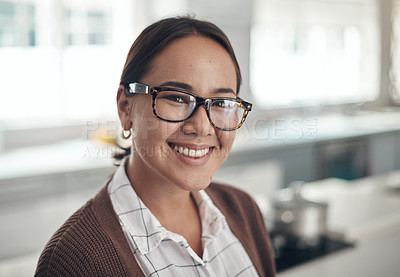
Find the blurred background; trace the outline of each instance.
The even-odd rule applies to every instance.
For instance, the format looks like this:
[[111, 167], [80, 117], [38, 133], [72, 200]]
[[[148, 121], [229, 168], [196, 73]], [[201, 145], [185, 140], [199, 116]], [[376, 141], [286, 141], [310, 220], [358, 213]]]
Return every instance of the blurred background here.
[[[120, 126], [117, 116], [115, 98], [126, 55], [133, 41], [144, 27], [166, 16], [189, 14], [216, 23], [230, 38], [241, 66], [243, 80], [240, 95], [255, 105], [244, 127], [240, 129], [231, 155], [215, 176], [215, 180], [229, 183], [249, 192], [258, 201], [270, 230], [276, 222], [273, 213], [276, 195], [295, 181], [305, 182], [303, 195], [329, 204], [326, 230], [355, 245], [348, 249], [280, 272], [280, 276], [397, 276], [400, 268], [396, 261], [400, 255], [400, 132], [400, 0], [116, 0], [0, 0], [0, 276], [32, 276], [40, 253], [48, 239], [66, 219], [98, 190], [114, 169], [112, 155], [117, 149], [115, 143], [126, 143], [119, 138]], [[389, 258], [380, 258], [373, 254], [381, 251]]]

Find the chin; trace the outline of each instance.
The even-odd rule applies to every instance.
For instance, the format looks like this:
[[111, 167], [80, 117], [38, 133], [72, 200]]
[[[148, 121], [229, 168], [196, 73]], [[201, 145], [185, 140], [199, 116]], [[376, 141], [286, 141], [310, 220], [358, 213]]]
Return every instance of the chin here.
[[208, 187], [211, 182], [211, 178], [209, 179], [202, 178], [200, 179], [198, 178], [196, 179], [188, 179], [184, 180], [182, 185], [178, 187], [180, 187], [185, 190], [188, 191], [199, 191], [204, 189]]

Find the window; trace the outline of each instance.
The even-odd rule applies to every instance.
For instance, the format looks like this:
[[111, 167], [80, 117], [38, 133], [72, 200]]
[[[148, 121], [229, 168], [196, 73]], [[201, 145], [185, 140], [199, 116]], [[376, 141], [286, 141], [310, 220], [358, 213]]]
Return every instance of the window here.
[[103, 45], [110, 44], [111, 40], [110, 35], [111, 15], [107, 12], [103, 10], [89, 9], [82, 9], [70, 8], [66, 13], [67, 34], [68, 38], [67, 45]]
[[[112, 12], [118, 4], [111, 1], [76, 0], [24, 1], [10, 0], [0, 2], [0, 76], [8, 76], [0, 81], [0, 119], [4, 120], [15, 119], [21, 119], [27, 124], [70, 120], [95, 119], [108, 116], [115, 120], [116, 112], [114, 107], [105, 103], [114, 102], [115, 95], [119, 82], [119, 75], [123, 64], [126, 51], [119, 51], [113, 44], [119, 44], [123, 45], [123, 41], [112, 38], [112, 32], [117, 29], [115, 33], [124, 32], [126, 36], [131, 37], [132, 28], [123, 28], [123, 24], [130, 24], [129, 20], [120, 21], [112, 16]], [[130, 6], [125, 4], [125, 11], [120, 12], [121, 17], [132, 18]]]
[[35, 23], [35, 8], [33, 4], [20, 2], [16, 2], [0, 1], [0, 47], [32, 46], [35, 46], [36, 42]]
[[96, 120], [115, 120], [117, 116], [116, 106], [109, 103], [114, 103], [120, 76], [127, 53], [134, 39], [142, 29], [152, 21], [171, 13], [187, 8], [186, 0], [163, 1], [159, 0], [118, 1], [80, 0], [48, 0], [44, 1], [26, 0], [0, 0], [0, 76], [2, 76], [0, 84], [0, 130], [7, 127], [7, 122], [20, 122], [30, 127], [38, 124], [62, 124], [69, 121]]
[[254, 10], [254, 23], [251, 35], [251, 87], [254, 97], [261, 106], [271, 108], [332, 104], [369, 101], [378, 97], [380, 84], [380, 54], [379, 15], [378, 2], [373, 0], [256, 0]]
[[400, 0], [395, 0], [397, 1], [393, 1], [392, 12], [392, 32], [391, 43], [392, 41], [391, 50], [391, 58], [390, 79], [391, 85], [390, 89], [391, 95], [394, 101], [400, 104]]

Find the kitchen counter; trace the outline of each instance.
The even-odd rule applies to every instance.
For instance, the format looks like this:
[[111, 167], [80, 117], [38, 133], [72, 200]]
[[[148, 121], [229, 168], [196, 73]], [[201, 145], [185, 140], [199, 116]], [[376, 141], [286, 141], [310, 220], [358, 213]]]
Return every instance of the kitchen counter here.
[[342, 233], [347, 240], [363, 240], [378, 233], [382, 230], [393, 227], [400, 226], [400, 171], [393, 171], [388, 173], [379, 175], [362, 178], [350, 181], [334, 178], [330, 178], [309, 183], [304, 186], [303, 192], [304, 196], [310, 199], [326, 201], [329, 205], [328, 214], [328, 229], [334, 232]]
[[[232, 160], [241, 160], [240, 157], [244, 155], [250, 156], [261, 152], [267, 149], [278, 149], [301, 145], [333, 140], [338, 140], [391, 132], [400, 132], [400, 111], [381, 112], [371, 111], [364, 111], [353, 115], [329, 114], [312, 117], [285, 117], [274, 119], [259, 118], [248, 122], [238, 132], [230, 157], [227, 161], [228, 165]], [[26, 176], [39, 175], [90, 169], [102, 167], [109, 167], [112, 162], [112, 155], [115, 150], [115, 146], [107, 145], [103, 143], [84, 139], [63, 141], [49, 145], [0, 152], [0, 181], [7, 179], [18, 178]]]
[[360, 242], [353, 248], [349, 248], [312, 261], [308, 263], [298, 266], [282, 272], [277, 275], [279, 277], [302, 277], [307, 276], [330, 277], [353, 277], [357, 276], [370, 277], [382, 276], [387, 277], [399, 277], [400, 265], [399, 261], [400, 253], [400, 226], [396, 226], [388, 229], [383, 230], [366, 240]]
[[335, 113], [313, 116], [298, 117], [292, 116], [286, 116], [281, 118], [269, 119], [254, 119], [243, 126], [238, 133], [233, 149], [234, 153], [242, 153], [252, 151], [259, 151], [265, 148], [269, 149], [274, 148], [289, 147], [293, 145], [314, 143], [317, 142], [346, 139], [367, 136], [382, 133], [395, 132], [400, 131], [400, 111], [379, 112], [377, 111], [360, 111], [353, 115], [347, 115]]
[[106, 144], [94, 141], [80, 139], [78, 140], [65, 141], [50, 145], [14, 150], [0, 154], [0, 206], [4, 204], [30, 199], [37, 199], [58, 194], [63, 194], [101, 186], [106, 178], [115, 170], [112, 155], [116, 149]]
[[[360, 111], [354, 115], [350, 115], [335, 113], [326, 114], [315, 116], [306, 116], [302, 117], [290, 116], [268, 119], [263, 118], [253, 119], [245, 124], [238, 132], [232, 149], [232, 153], [224, 165], [237, 164], [253, 160], [261, 160], [267, 158], [275, 153], [292, 150], [296, 151], [302, 149], [311, 153], [291, 153], [295, 156], [302, 155], [313, 155], [311, 147], [353, 140], [364, 140], [382, 135], [392, 135], [396, 141], [400, 139], [400, 111], [389, 111], [385, 112], [369, 111]], [[400, 153], [400, 148], [395, 146], [394, 152]], [[303, 179], [310, 182], [313, 178]], [[374, 171], [373, 174], [380, 173]]]
[[83, 139], [78, 139], [74, 140], [69, 140], [47, 145], [17, 149], [10, 151], [0, 152], [0, 185], [2, 180], [45, 175], [85, 170], [90, 170], [107, 167], [112, 167], [112, 155], [115, 151], [115, 147], [104, 143]]
[[400, 268], [399, 258], [400, 252], [400, 170], [388, 174], [360, 179], [352, 182], [331, 178], [306, 185], [303, 192], [306, 197], [313, 199], [324, 200], [329, 203], [328, 218], [328, 230], [342, 234], [345, 240], [355, 242], [355, 247], [345, 249], [282, 272], [277, 276], [282, 277], [313, 276], [327, 277], [340, 276], [358, 276], [371, 277], [380, 276], [391, 277], [399, 276]]

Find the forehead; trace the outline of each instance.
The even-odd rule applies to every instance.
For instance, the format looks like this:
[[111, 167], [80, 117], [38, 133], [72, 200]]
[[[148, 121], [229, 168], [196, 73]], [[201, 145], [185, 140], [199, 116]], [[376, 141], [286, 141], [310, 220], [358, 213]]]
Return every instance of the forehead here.
[[228, 87], [236, 92], [236, 72], [234, 64], [229, 54], [223, 46], [211, 39], [201, 36], [195, 35], [173, 41], [168, 45], [153, 59], [149, 73], [145, 76], [143, 81], [154, 86], [165, 82], [172, 81], [182, 82], [190, 84], [194, 88], [198, 87], [204, 90], [207, 83], [213, 90], [217, 87]]

